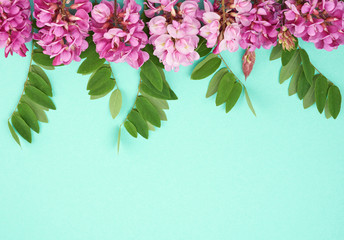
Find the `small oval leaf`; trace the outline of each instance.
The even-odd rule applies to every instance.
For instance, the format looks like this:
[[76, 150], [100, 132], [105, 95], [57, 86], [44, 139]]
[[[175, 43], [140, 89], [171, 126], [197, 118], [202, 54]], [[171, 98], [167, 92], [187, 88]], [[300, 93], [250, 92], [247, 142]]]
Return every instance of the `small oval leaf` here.
[[121, 109], [122, 103], [122, 98], [121, 91], [119, 89], [115, 89], [117, 90], [113, 91], [110, 97], [109, 104], [110, 112], [112, 116], [112, 117], [114, 120], [119, 113]]

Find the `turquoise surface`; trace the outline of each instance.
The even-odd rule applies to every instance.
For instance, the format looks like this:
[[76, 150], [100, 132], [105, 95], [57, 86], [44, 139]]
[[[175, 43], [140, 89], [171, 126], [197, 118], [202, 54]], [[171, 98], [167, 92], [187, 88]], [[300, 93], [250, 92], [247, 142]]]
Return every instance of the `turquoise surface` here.
[[[257, 113], [257, 117], [252, 116], [243, 96], [230, 114], [225, 114], [224, 107], [215, 107], [215, 97], [206, 100], [205, 95], [209, 80], [190, 81], [192, 66], [184, 67], [177, 73], [171, 72], [167, 74], [169, 83], [179, 97], [178, 101], [170, 101], [170, 108], [167, 112], [168, 121], [163, 123], [161, 129], [151, 133], [149, 140], [132, 138], [126, 131], [122, 131], [120, 155], [115, 152], [118, 128], [134, 102], [139, 79], [138, 72], [124, 64], [112, 64], [118, 83], [123, 95], [124, 105], [117, 120], [113, 120], [108, 109], [108, 96], [99, 100], [90, 100], [86, 90], [88, 77], [76, 74], [79, 62], [47, 72], [52, 82], [57, 111], [48, 111], [49, 124], [41, 124], [41, 134], [33, 136], [33, 144], [23, 143], [22, 150], [12, 139], [7, 127], [7, 120], [18, 102], [28, 70], [29, 59], [15, 56], [5, 59], [1, 50], [0, 85], [0, 240], [95, 240], [132, 239], [167, 240], [218, 240], [229, 239], [252, 240], [332, 240], [344, 239], [344, 149], [344, 111], [340, 114], [337, 120], [326, 120], [324, 115], [319, 115], [315, 106], [305, 110], [296, 96], [288, 97], [287, 91], [288, 83], [278, 84], [280, 61], [268, 62], [270, 51], [258, 49], [256, 65], [251, 75], [245, 83]], [[343, 59], [344, 47], [330, 53], [314, 49], [313, 45], [302, 43], [308, 49], [312, 62], [344, 92], [344, 64]], [[243, 52], [225, 53], [225, 58], [238, 76], [244, 80], [240, 65]]]

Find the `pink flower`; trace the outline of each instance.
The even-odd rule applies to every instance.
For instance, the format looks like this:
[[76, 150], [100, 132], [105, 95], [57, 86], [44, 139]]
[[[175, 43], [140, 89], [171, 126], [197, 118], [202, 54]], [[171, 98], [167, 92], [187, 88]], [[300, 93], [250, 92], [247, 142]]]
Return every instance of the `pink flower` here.
[[[92, 17], [92, 25], [91, 27], [94, 32], [93, 39], [96, 45], [96, 50], [99, 54], [101, 58], [105, 58], [108, 62], [126, 62], [131, 66], [136, 69], [142, 66], [144, 62], [149, 59], [149, 54], [142, 50], [148, 42], [148, 36], [143, 32], [144, 24], [140, 18], [139, 11], [141, 10], [141, 6], [137, 4], [134, 0], [125, 0], [123, 8], [119, 6], [117, 8], [117, 13], [114, 15], [114, 3], [103, 0], [100, 4], [95, 6], [91, 13]], [[161, 29], [164, 25], [163, 20], [156, 19], [152, 26], [158, 33], [166, 32], [166, 30]]]
[[62, 0], [34, 0], [34, 15], [37, 20], [37, 26], [41, 29], [36, 33], [34, 35], [34, 39], [38, 41], [37, 43], [44, 49], [43, 53], [48, 55], [52, 58], [54, 58], [53, 65], [59, 65], [63, 64], [66, 65], [72, 62], [73, 60], [80, 61], [80, 56], [81, 52], [87, 49], [88, 45], [87, 41], [84, 39], [88, 36], [89, 24], [89, 18], [88, 13], [91, 11], [92, 5], [88, 0], [75, 0], [73, 4], [68, 7], [63, 7]]
[[[191, 65], [195, 60], [199, 59], [199, 55], [195, 50], [198, 44], [199, 39], [196, 35], [199, 33], [200, 23], [197, 19], [197, 16], [199, 11], [197, 1], [191, 0], [187, 0], [180, 4], [180, 7], [176, 6], [177, 1], [170, 1], [166, 0], [162, 1], [155, 0], [151, 0], [147, 3], [150, 9], [145, 10], [146, 15], [152, 18], [148, 24], [150, 33], [149, 43], [153, 45], [154, 49], [153, 55], [154, 53], [164, 65], [167, 71], [173, 70], [178, 72], [180, 65], [186, 66]], [[157, 14], [161, 14], [162, 15], [154, 16]]]
[[284, 26], [288, 28], [293, 35], [297, 37], [301, 37], [304, 41], [313, 42], [317, 48], [329, 51], [335, 49], [340, 45], [344, 44], [344, 31], [343, 33], [344, 25], [344, 2], [336, 0], [304, 0], [300, 2], [293, 0], [287, 0], [286, 3], [287, 8], [284, 12], [284, 16], [285, 22]]
[[32, 37], [31, 31], [30, 10], [30, 0], [1, 0], [0, 3], [0, 48], [5, 47], [5, 56], [6, 58], [9, 54], [13, 55], [13, 51], [23, 57], [27, 55], [25, 54], [28, 50], [25, 45], [25, 43], [30, 41]]
[[238, 24], [236, 23], [234, 23], [226, 27], [224, 34], [224, 38], [216, 48], [215, 47], [214, 53], [219, 53], [224, 50], [229, 50], [227, 51], [233, 52], [237, 51], [239, 48], [239, 41], [241, 38], [240, 28]]

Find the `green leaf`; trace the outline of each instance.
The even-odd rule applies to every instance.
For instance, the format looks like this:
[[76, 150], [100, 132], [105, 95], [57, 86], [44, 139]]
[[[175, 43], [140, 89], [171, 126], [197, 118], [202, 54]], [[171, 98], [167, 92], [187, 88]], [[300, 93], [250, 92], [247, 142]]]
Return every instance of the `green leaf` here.
[[47, 108], [31, 100], [27, 95], [23, 95], [20, 100], [22, 102], [24, 102], [30, 105], [32, 109], [33, 108], [37, 108], [45, 111], [49, 111], [49, 108]]
[[303, 105], [304, 109], [306, 109], [313, 105], [315, 102], [315, 82], [318, 75], [317, 75], [315, 76], [314, 76], [312, 85], [310, 87], [308, 91], [303, 99]]
[[163, 80], [160, 72], [157, 66], [150, 60], [147, 60], [141, 67], [141, 71], [140, 75], [144, 75], [150, 82], [158, 91], [162, 91], [163, 87]]
[[165, 109], [169, 109], [169, 105], [167, 101], [165, 100], [156, 98], [144, 93], [142, 95], [148, 99], [149, 99], [149, 100], [156, 108]]
[[55, 110], [56, 108], [52, 100], [46, 95], [41, 91], [34, 87], [29, 85], [25, 87], [25, 92], [28, 97], [33, 101], [47, 108]]
[[109, 93], [111, 91], [112, 91], [115, 86], [115, 81], [112, 79], [108, 79], [108, 81], [106, 81], [101, 85], [97, 88], [89, 91], [88, 95], [93, 95], [97, 96]]
[[341, 107], [341, 94], [339, 88], [336, 86], [331, 86], [328, 91], [328, 101], [329, 109], [331, 116], [335, 119], [336, 119], [340, 111]]
[[42, 77], [45, 82], [51, 87], [51, 84], [49, 79], [47, 75], [42, 68], [36, 65], [31, 65], [31, 69], [30, 69], [31, 71], [36, 73], [41, 77]]
[[110, 111], [113, 119], [117, 118], [116, 117], [119, 113], [121, 109], [122, 103], [122, 98], [121, 91], [119, 89], [115, 89], [117, 90], [113, 91], [110, 97], [109, 104]]
[[124, 126], [129, 134], [135, 138], [137, 138], [137, 130], [135, 126], [129, 121], [127, 120], [124, 124]]
[[142, 49], [147, 52], [149, 55], [149, 59], [157, 66], [162, 69], [164, 68], [164, 66], [160, 61], [158, 57], [157, 57], [153, 54], [154, 50], [152, 45], [151, 44], [147, 44], [145, 48]]
[[147, 122], [148, 130], [151, 131], [155, 131], [155, 128], [151, 123]]
[[221, 60], [217, 55], [213, 54], [209, 54], [206, 58], [196, 65], [191, 75], [191, 79], [194, 80], [198, 80], [203, 79], [209, 76], [215, 72], [221, 64]]
[[17, 143], [20, 147], [21, 146], [20, 141], [20, 140], [17, 134], [13, 128], [9, 121], [8, 122], [8, 126], [11, 134], [13, 138]]
[[273, 48], [270, 55], [270, 61], [277, 60], [275, 59], [281, 58], [283, 49], [282, 50], [282, 45], [280, 44], [278, 44], [274, 47]]
[[145, 75], [141, 75], [141, 83], [140, 88], [141, 92], [156, 98], [168, 100], [173, 100], [177, 99], [177, 97], [173, 91], [171, 90], [163, 74], [163, 75], [161, 75], [163, 79], [163, 87], [162, 91], [158, 91], [151, 83], [146, 77]]
[[95, 100], [106, 96], [108, 93], [107, 91], [107, 93], [100, 95], [91, 95], [90, 98], [91, 100]]
[[248, 94], [246, 87], [244, 87], [244, 90], [246, 101], [250, 109], [254, 115], [255, 117], [256, 115], [256, 114], [251, 101]]
[[145, 120], [151, 123], [155, 126], [160, 127], [161, 125], [160, 117], [158, 112], [154, 105], [147, 99], [145, 97], [141, 96], [140, 95], [137, 99], [136, 103], [136, 107], [139, 112]]
[[226, 103], [226, 113], [227, 113], [234, 107], [240, 96], [242, 92], [242, 85], [238, 82], [236, 82], [233, 87], [228, 99]]
[[296, 50], [290, 61], [289, 61], [287, 65], [283, 66], [282, 67], [280, 72], [279, 81], [281, 84], [292, 76], [296, 71], [301, 63], [301, 58], [299, 54], [298, 50]]
[[302, 64], [304, 72], [306, 79], [310, 85], [313, 81], [313, 75], [314, 77], [315, 70], [314, 66], [310, 63], [310, 61], [309, 57], [307, 53], [304, 49], [301, 49], [300, 51], [300, 55], [302, 60]]
[[34, 112], [28, 104], [21, 102], [23, 103], [19, 103], [18, 108], [18, 112], [22, 118], [30, 128], [34, 130], [35, 132], [39, 133], [39, 127], [38, 120], [35, 113]]
[[30, 143], [31, 143], [32, 140], [31, 135], [31, 131], [29, 127], [25, 122], [20, 116], [18, 112], [15, 112], [12, 116], [11, 120], [13, 125], [13, 126], [24, 139]]
[[208, 89], [206, 94], [206, 98], [210, 97], [211, 96], [217, 92], [220, 81], [226, 72], [227, 74], [228, 72], [227, 68], [222, 68], [214, 74], [214, 75], [209, 83]]
[[207, 55], [212, 49], [213, 48], [209, 48], [206, 46], [207, 40], [202, 37], [200, 37], [200, 40], [196, 49], [194, 50], [201, 56], [199, 57], [203, 57]]
[[50, 85], [38, 74], [34, 72], [30, 72], [28, 73], [29, 81], [29, 85], [31, 85], [42, 91], [42, 92], [51, 97], [52, 97], [52, 89]]
[[105, 60], [106, 59], [101, 59], [99, 58], [99, 54], [95, 52], [92, 52], [81, 64], [78, 69], [77, 73], [84, 75], [87, 75], [92, 73], [95, 71], [104, 64]]
[[96, 47], [93, 41], [92, 40], [92, 36], [88, 36], [91, 37], [91, 41], [88, 41], [89, 46], [88, 47], [87, 49], [80, 54], [80, 58], [85, 59], [83, 58], [89, 57], [92, 53], [96, 52]]
[[146, 122], [141, 115], [136, 109], [134, 109], [129, 113], [128, 118], [128, 120], [135, 126], [138, 133], [143, 137], [147, 139], [148, 139], [148, 127]]
[[310, 87], [310, 85], [306, 79], [304, 72], [302, 72], [299, 78], [297, 88], [297, 94], [300, 100], [302, 100], [306, 94]]
[[33, 61], [40, 65], [44, 67], [48, 67], [50, 70], [54, 69], [53, 62], [53, 58], [49, 58], [51, 57], [42, 53], [34, 53], [32, 56]]
[[111, 70], [108, 66], [104, 65], [104, 67], [102, 67], [95, 71], [91, 76], [88, 82], [87, 86], [87, 90], [93, 90], [98, 88], [110, 79], [111, 75]]
[[233, 73], [228, 72], [226, 73], [225, 73], [220, 82], [218, 88], [218, 92], [216, 98], [216, 106], [218, 106], [222, 104], [228, 100], [229, 96], [235, 82], [235, 77]]
[[290, 96], [294, 95], [297, 91], [298, 81], [302, 72], [303, 72], [303, 69], [301, 65], [297, 67], [297, 69], [295, 73], [294, 73], [289, 85], [288, 91], [288, 95]]
[[320, 113], [322, 113], [324, 109], [326, 101], [328, 85], [327, 80], [322, 74], [321, 76], [316, 79], [315, 88], [315, 93], [316, 105], [319, 112]]
[[294, 50], [287, 51], [289, 50], [283, 50], [282, 52], [281, 61], [283, 66], [286, 66], [292, 58], [293, 56], [296, 52], [296, 50], [292, 49]]
[[328, 119], [332, 117], [330, 112], [329, 107], [328, 101], [327, 99], [325, 106], [325, 117]]

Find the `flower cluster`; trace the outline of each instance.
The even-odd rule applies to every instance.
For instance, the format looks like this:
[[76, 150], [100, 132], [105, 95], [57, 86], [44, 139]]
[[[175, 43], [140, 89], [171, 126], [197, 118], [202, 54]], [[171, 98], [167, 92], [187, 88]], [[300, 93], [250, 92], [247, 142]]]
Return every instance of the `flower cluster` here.
[[101, 58], [105, 58], [108, 62], [126, 62], [131, 66], [136, 69], [142, 66], [143, 63], [149, 59], [149, 54], [142, 50], [148, 42], [148, 36], [143, 32], [144, 24], [140, 17], [139, 11], [141, 10], [141, 6], [137, 4], [134, 0], [124, 0], [124, 5], [122, 9], [118, 4], [115, 9], [114, 3], [103, 0], [100, 4], [96, 5], [92, 11], [92, 20], [91, 28], [94, 32], [93, 39], [96, 45], [96, 50], [99, 54]]
[[69, 64], [72, 60], [79, 61], [81, 52], [87, 49], [88, 45], [87, 41], [84, 39], [88, 36], [89, 26], [89, 17], [88, 13], [92, 10], [92, 4], [87, 0], [74, 0], [74, 4], [70, 4], [70, 1], [67, 2], [59, 0], [34, 0], [34, 16], [37, 20], [37, 26], [41, 30], [34, 34], [34, 38], [43, 49], [43, 53], [48, 55], [52, 58], [54, 58], [53, 65]]
[[145, 10], [145, 15], [151, 19], [148, 24], [150, 33], [149, 43], [154, 46], [154, 53], [164, 65], [167, 71], [173, 70], [178, 71], [180, 65], [186, 66], [192, 64], [195, 60], [199, 59], [199, 55], [195, 50], [199, 41], [198, 35], [201, 25], [197, 17], [199, 13], [198, 1], [192, 0], [187, 0], [179, 4], [177, 0], [148, 0], [148, 4], [149, 9]]
[[9, 54], [13, 55], [13, 51], [21, 56], [26, 56], [25, 54], [28, 50], [25, 45], [26, 42], [30, 41], [32, 36], [31, 32], [30, 9], [30, 0], [1, 0], [0, 3], [0, 48], [5, 47], [5, 56], [6, 58]]
[[318, 49], [324, 49], [330, 51], [337, 48], [339, 45], [344, 44], [344, 2], [337, 0], [304, 0], [300, 1], [292, 0], [287, 0], [286, 3], [287, 8], [284, 12], [284, 26], [289, 29], [292, 34], [296, 37], [300, 37], [305, 41], [313, 42]]

